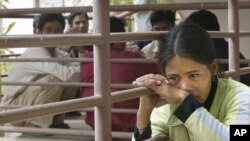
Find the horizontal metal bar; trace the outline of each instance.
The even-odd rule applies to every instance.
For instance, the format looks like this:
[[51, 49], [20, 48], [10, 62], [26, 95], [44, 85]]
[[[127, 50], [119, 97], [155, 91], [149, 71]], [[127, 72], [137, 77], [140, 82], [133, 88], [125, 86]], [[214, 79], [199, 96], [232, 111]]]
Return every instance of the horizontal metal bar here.
[[147, 88], [143, 87], [139, 87], [139, 88], [130, 89], [114, 92], [112, 92], [111, 97], [111, 102], [113, 103], [117, 102], [131, 99], [139, 97], [143, 95], [153, 94], [154, 92], [151, 90]]
[[245, 74], [249, 74], [250, 70], [250, 67], [243, 67], [245, 68], [240, 68], [239, 73], [241, 74], [239, 75]]
[[[208, 9], [225, 9], [229, 8], [227, 2], [201, 2], [197, 3], [174, 3], [162, 4], [158, 4], [152, 5], [154, 4], [146, 5], [114, 5], [110, 6], [110, 11], [130, 11], [137, 12], [141, 11], [162, 10], [170, 9], [173, 10], [187, 10]], [[7, 17], [18, 15], [26, 14], [47, 13], [57, 13], [78, 12], [89, 12], [93, 11], [93, 10], [92, 6], [82, 6], [78, 7], [62, 7], [42, 8], [29, 8], [21, 9], [23, 8], [15, 9], [4, 9], [0, 10], [0, 15], [2, 18], [6, 16]], [[239, 2], [239, 8], [243, 9], [247, 9], [250, 8], [250, 2]]]
[[99, 106], [103, 104], [103, 101], [101, 97], [99, 96], [94, 96], [90, 97], [82, 98], [77, 99], [64, 101], [52, 103], [49, 103], [41, 105], [34, 105], [36, 106], [22, 108], [9, 110], [7, 111], [1, 111], [0, 114], [0, 124], [5, 123], [13, 122], [16, 121], [20, 121], [37, 117], [44, 116], [54, 115], [67, 112], [73, 111], [88, 107]]
[[[51, 83], [37, 82], [0, 82], [0, 85], [18, 85], [35, 86], [65, 86], [82, 87], [93, 87], [94, 85], [93, 83], [77, 82], [55, 82]], [[112, 83], [111, 86], [112, 88], [116, 88], [125, 89], [133, 88], [135, 87], [131, 84], [127, 84], [123, 83], [125, 84]]]
[[56, 13], [73, 12], [91, 12], [93, 10], [92, 6], [83, 6], [79, 7], [59, 7], [43, 8], [26, 8], [10, 9], [1, 9], [0, 11], [0, 15], [1, 17], [18, 15], [29, 14], [39, 14], [52, 13]]
[[[132, 109], [116, 108], [112, 108], [111, 111], [113, 113], [131, 113], [135, 114], [137, 111], [137, 109]], [[22, 108], [30, 106], [31, 105], [26, 106], [28, 105], [0, 105], [0, 109], [13, 109]], [[84, 108], [77, 111], [81, 112], [94, 111], [94, 108]]]
[[239, 36], [242, 37], [249, 37], [250, 36], [250, 32], [248, 31], [240, 31]]
[[[61, 129], [43, 128], [39, 128], [21, 127], [16, 127], [0, 126], [0, 131], [7, 132], [12, 132], [29, 133], [34, 133], [45, 134], [62, 135], [74, 136], [87, 137], [94, 137], [94, 131], [88, 130], [66, 129]], [[114, 132], [114, 130], [111, 134], [112, 138], [121, 139], [130, 139], [132, 135], [132, 133], [130, 132]]]
[[[93, 62], [93, 58], [1, 58], [0, 56], [0, 62]], [[156, 63], [157, 59], [153, 59], [139, 58], [113, 58], [109, 61], [111, 61], [111, 63]]]
[[[0, 36], [0, 48], [7, 48], [28, 47], [58, 47], [80, 45], [85, 45], [98, 44], [102, 43], [102, 38], [100, 34], [58, 34], [50, 35], [52, 34], [49, 34], [45, 35], [14, 35]], [[168, 32], [166, 31], [159, 31], [157, 32], [139, 32], [141, 33], [136, 32], [116, 33], [111, 33], [110, 36], [110, 43], [123, 42], [137, 40], [149, 40], [160, 39]], [[234, 37], [234, 33], [230, 32], [212, 32], [210, 31], [211, 36], [215, 38], [220, 38], [227, 37], [229, 38]]]
[[[42, 116], [54, 115], [72, 111], [81, 110], [79, 109], [90, 107], [99, 106], [104, 103], [101, 97], [99, 96], [94, 96], [90, 97], [82, 98], [70, 100], [58, 102], [45, 104], [41, 105], [35, 105], [33, 106], [16, 109], [14, 109], [6, 111], [1, 111], [0, 114], [0, 124], [5, 123], [24, 120], [37, 117]], [[137, 88], [120, 91], [111, 93], [111, 102], [113, 103], [130, 99], [136, 98], [142, 95], [151, 94], [154, 92], [144, 87], [139, 87], [141, 88]]]
[[35, 34], [37, 35], [12, 35], [0, 36], [0, 48], [6, 48], [35, 47], [58, 47], [78, 45], [85, 45], [98, 44], [102, 43], [102, 38], [100, 34], [50, 34], [44, 35], [46, 34], [41, 35]]
[[[0, 56], [0, 62], [93, 62], [93, 58], [1, 58]], [[111, 58], [110, 61], [112, 63], [157, 63], [157, 59], [139, 58]], [[241, 59], [239, 60], [241, 64], [250, 64], [250, 59]], [[219, 59], [221, 64], [222, 63], [224, 64], [228, 63], [228, 59]]]

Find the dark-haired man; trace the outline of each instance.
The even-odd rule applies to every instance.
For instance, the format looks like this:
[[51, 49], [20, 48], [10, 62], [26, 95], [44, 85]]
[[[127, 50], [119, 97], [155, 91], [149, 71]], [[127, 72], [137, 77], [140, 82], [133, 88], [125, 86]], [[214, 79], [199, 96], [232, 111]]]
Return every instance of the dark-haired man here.
[[[68, 29], [67, 33], [88, 33], [89, 23], [89, 18], [87, 14], [88, 13], [82, 12], [78, 12], [74, 13], [71, 13], [68, 18], [69, 29]], [[71, 55], [72, 53], [74, 57], [79, 57], [79, 55], [82, 55], [88, 51], [92, 50], [93, 49], [92, 45], [88, 45], [83, 46], [74, 46], [70, 48], [71, 50]]]
[[[165, 31], [169, 30], [173, 27], [175, 26], [175, 20], [176, 20], [174, 11], [170, 10], [164, 10], [166, 11], [161, 10], [157, 10], [159, 11], [153, 11], [150, 15], [149, 19], [152, 26], [152, 31]], [[159, 51], [159, 42], [158, 40], [154, 40], [152, 41], [144, 41], [140, 42], [143, 43], [143, 48], [141, 48], [141, 52], [143, 53], [144, 57], [149, 58], [154, 58], [158, 57]], [[138, 44], [139, 46], [141, 45], [139, 44]]]
[[[8, 75], [7, 82], [38, 82], [47, 83], [58, 82], [75, 81], [79, 81], [79, 73], [80, 71], [78, 63], [69, 65], [62, 64], [57, 62], [21, 62], [23, 63], [16, 62], [13, 66], [11, 70]], [[2, 101], [2, 104], [7, 105], [37, 105], [49, 103], [66, 100], [70, 99], [74, 97], [77, 89], [75, 87], [49, 86], [40, 86], [10, 85], [6, 87]], [[36, 34], [59, 34], [63, 32], [65, 26], [65, 22], [64, 17], [60, 14], [43, 14], [38, 17], [37, 22], [37, 27]], [[35, 127], [46, 128], [50, 127], [55, 128], [68, 128], [68, 126], [63, 123], [64, 118], [63, 113], [62, 115], [41, 117], [18, 122], [11, 123], [10, 125], [15, 126]], [[59, 56], [59, 55], [55, 47], [37, 47], [33, 48], [28, 48], [21, 56], [21, 58], [55, 58]]]

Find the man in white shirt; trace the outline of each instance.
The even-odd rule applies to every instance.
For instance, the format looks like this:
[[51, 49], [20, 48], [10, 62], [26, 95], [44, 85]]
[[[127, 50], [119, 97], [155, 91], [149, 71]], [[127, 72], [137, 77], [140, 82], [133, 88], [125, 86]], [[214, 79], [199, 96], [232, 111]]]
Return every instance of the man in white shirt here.
[[[49, 83], [54, 82], [79, 81], [80, 75], [80, 68], [78, 63], [63, 64], [56, 62], [15, 62], [12, 68], [8, 75], [7, 82], [38, 82]], [[36, 105], [54, 102], [66, 100], [74, 98], [78, 87], [49, 86], [35, 86], [17, 85], [19, 86], [11, 85], [7, 85], [5, 89], [4, 96], [2, 100], [2, 104], [7, 105]], [[39, 16], [37, 26], [37, 34], [44, 34], [63, 33], [65, 22], [64, 17], [60, 14], [44, 14]], [[48, 127], [55, 128], [68, 128], [68, 126], [63, 123], [64, 118], [64, 114], [59, 114], [61, 115], [42, 117], [36, 118], [18, 122], [11, 123], [10, 125], [15, 126], [35, 127], [48, 128]], [[59, 56], [58, 52], [55, 47], [38, 47], [34, 48], [28, 48], [19, 58], [55, 58]]]

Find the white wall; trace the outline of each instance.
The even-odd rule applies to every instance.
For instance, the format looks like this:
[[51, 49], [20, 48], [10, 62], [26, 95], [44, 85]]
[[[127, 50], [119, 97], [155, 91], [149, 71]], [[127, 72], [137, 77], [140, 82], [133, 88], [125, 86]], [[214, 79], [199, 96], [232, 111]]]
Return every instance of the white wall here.
[[[3, 18], [2, 21], [2, 26], [3, 28], [7, 28], [10, 23], [15, 22], [15, 24], [14, 26], [8, 34], [9, 35], [14, 35], [33, 34], [33, 27], [32, 25], [33, 19], [12, 18]], [[8, 9], [19, 8], [33, 8], [34, 6], [35, 5], [33, 0], [9, 0], [9, 4], [7, 5]], [[9, 49], [17, 53], [21, 53], [26, 49], [24, 48], [11, 48], [13, 49]]]
[[[249, 19], [250, 13], [250, 9], [240, 9], [239, 13], [240, 19], [240, 31], [250, 31], [250, 17]], [[221, 30], [222, 31], [227, 31], [228, 29], [228, 16], [227, 11], [228, 10], [224, 9], [217, 10], [207, 9], [210, 10], [217, 15], [220, 24]], [[243, 55], [247, 58], [249, 59], [250, 57], [250, 37], [244, 37], [240, 39], [240, 50]], [[176, 0], [176, 2], [227, 2], [227, 0]], [[183, 10], [183, 13], [187, 16], [192, 12], [194, 11], [192, 10]], [[250, 0], [238, 0], [241, 1], [250, 1]]]

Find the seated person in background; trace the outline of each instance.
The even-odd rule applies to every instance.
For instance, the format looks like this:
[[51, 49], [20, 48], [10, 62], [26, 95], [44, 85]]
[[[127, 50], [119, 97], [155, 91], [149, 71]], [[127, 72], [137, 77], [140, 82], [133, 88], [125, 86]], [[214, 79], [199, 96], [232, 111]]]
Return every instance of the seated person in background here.
[[[68, 29], [67, 33], [88, 33], [89, 21], [88, 23], [89, 18], [87, 14], [88, 13], [82, 12], [77, 12], [75, 13], [71, 13], [68, 18], [69, 30]], [[82, 55], [87, 52], [93, 50], [93, 49], [92, 45], [86, 46], [86, 45], [84, 46], [75, 46], [70, 48], [70, 50], [74, 57], [79, 57], [79, 55]]]
[[[145, 74], [150, 73], [158, 73], [158, 69], [155, 64], [145, 63], [111, 63], [111, 83], [129, 83], [131, 84], [134, 79]], [[135, 125], [136, 119], [136, 114], [112, 113], [112, 131], [133, 131]], [[126, 43], [111, 43], [110, 48], [111, 46], [110, 58], [144, 58], [139, 52], [133, 52], [125, 51]], [[81, 76], [83, 82], [93, 82], [94, 78], [93, 63], [85, 62], [81, 62]], [[119, 18], [114, 17], [110, 17], [110, 33], [119, 32], [125, 32], [125, 24], [123, 20]], [[112, 104], [112, 108], [138, 109], [139, 104], [138, 98], [134, 99], [128, 100]], [[82, 97], [88, 97], [94, 95], [94, 87], [81, 87], [81, 93]], [[85, 120], [88, 125], [90, 125], [94, 130], [94, 116], [93, 112], [87, 112]], [[83, 57], [89, 58], [93, 58], [93, 52], [89, 52]], [[112, 88], [112, 92], [122, 90], [117, 88]]]
[[[87, 14], [88, 13], [82, 12], [76, 12], [74, 13], [70, 13], [67, 20], [69, 25], [69, 29], [65, 32], [68, 33], [88, 33], [89, 23], [89, 18]], [[91, 51], [93, 50], [93, 46], [91, 45], [82, 45], [78, 46], [71, 46], [67, 48], [66, 49], [67, 52], [70, 52], [71, 57], [80, 57], [82, 56], [89, 51]], [[75, 112], [71, 112], [65, 115], [73, 116], [71, 115], [76, 116], [80, 115], [80, 113], [76, 111]], [[78, 89], [76, 96], [76, 98], [80, 98], [80, 89]]]
[[137, 113], [137, 121], [133, 136], [133, 140], [139, 141], [143, 141], [151, 137], [162, 136], [166, 137], [165, 141], [229, 141], [230, 133], [230, 125], [250, 124], [250, 88], [242, 83], [231, 79], [223, 78], [224, 75], [219, 71], [219, 63], [212, 40], [206, 30], [197, 25], [188, 23], [184, 23], [177, 26], [169, 31], [162, 42], [161, 49], [158, 61], [159, 67], [162, 75], [154, 74], [148, 74], [136, 79], [133, 83], [138, 86], [149, 88], [155, 92], [153, 95], [140, 96], [140, 106]]
[[[60, 63], [56, 62], [17, 62], [13, 64], [12, 68], [9, 73], [6, 82], [41, 82], [45, 83], [73, 81], [80, 81], [80, 67], [79, 63], [68, 65], [64, 65]], [[10, 85], [6, 86], [3, 98], [1, 102], [4, 105], [37, 105], [67, 100], [75, 97], [77, 87], [50, 86], [40, 86]], [[39, 16], [37, 26], [37, 34], [46, 34], [63, 33], [65, 25], [65, 20], [62, 14], [43, 14]], [[50, 127], [53, 128], [68, 128], [68, 126], [63, 122], [64, 118], [64, 114], [59, 114], [61, 115], [41, 117], [18, 122], [10, 123], [10, 125], [15, 126], [37, 127], [46, 128]], [[58, 57], [55, 47], [36, 47], [26, 49], [24, 53], [19, 58], [54, 58]]]
[[[215, 14], [210, 11], [206, 10], [200, 10], [195, 12], [194, 12], [189, 15], [184, 22], [188, 23], [192, 23], [200, 25], [200, 26], [208, 31], [220, 31], [220, 28], [218, 20]], [[214, 45], [217, 52], [219, 58], [222, 59], [228, 59], [229, 57], [229, 51], [228, 42], [223, 38], [213, 38]], [[250, 86], [250, 74], [244, 74], [240, 76], [240, 82], [241, 82], [249, 86]], [[227, 71], [229, 69], [228, 64], [222, 64], [221, 66], [223, 71]], [[249, 67], [249, 65], [247, 64], [240, 64], [240, 67]], [[240, 52], [240, 59], [245, 59], [245, 58]]]
[[38, 15], [34, 17], [33, 22], [33, 34], [37, 34], [38, 32], [38, 25], [39, 19], [39, 15]]
[[[152, 12], [149, 18], [150, 18], [150, 22], [152, 26], [152, 31], [165, 31], [169, 30], [173, 27], [175, 26], [175, 22], [176, 18], [175, 17], [175, 13], [171, 10], [167, 10], [165, 11], [156, 11]], [[155, 41], [151, 41], [148, 43], [144, 44], [144, 45], [141, 49], [141, 51], [146, 58], [154, 58], [158, 56], [159, 48], [159, 44], [158, 40], [153, 40]]]
[[[151, 12], [150, 17], [149, 15], [149, 19], [151, 26], [152, 26], [151, 31], [166, 31], [173, 27], [175, 24], [175, 13], [171, 10], [164, 10], [166, 11], [158, 10], [160, 11], [155, 11]], [[140, 50], [146, 46], [148, 44], [152, 42], [153, 41], [136, 41], [132, 44], [138, 46]]]

